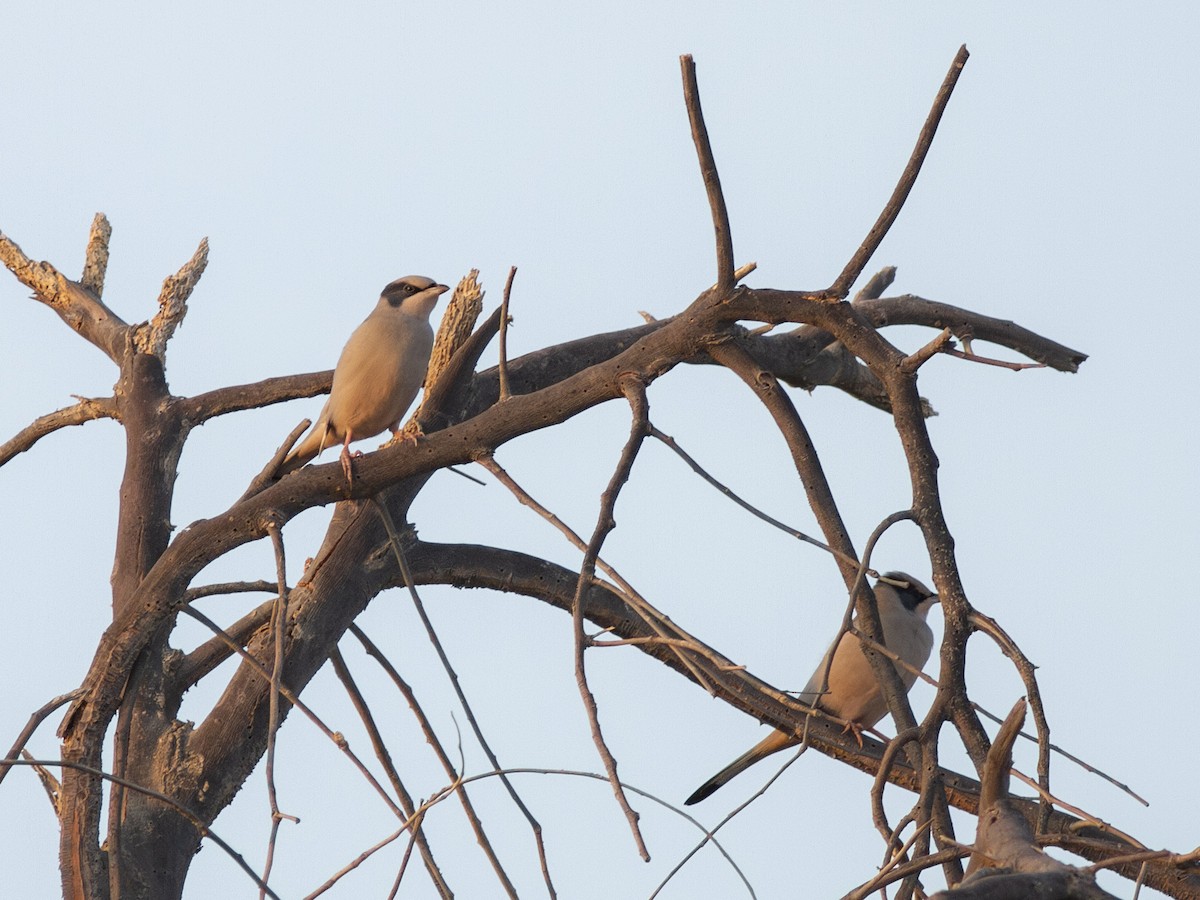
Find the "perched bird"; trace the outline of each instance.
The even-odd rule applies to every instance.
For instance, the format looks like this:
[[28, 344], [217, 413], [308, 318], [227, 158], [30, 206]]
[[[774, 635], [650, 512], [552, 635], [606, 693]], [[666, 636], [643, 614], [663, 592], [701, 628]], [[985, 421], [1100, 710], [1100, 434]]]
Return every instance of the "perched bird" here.
[[342, 443], [342, 464], [348, 480], [352, 479], [348, 446], [352, 441], [372, 437], [387, 429], [396, 434], [402, 417], [416, 396], [426, 374], [434, 338], [429, 319], [438, 297], [449, 288], [423, 276], [405, 276], [386, 285], [373, 312], [353, 331], [342, 352], [335, 368], [330, 395], [315, 425], [280, 465], [279, 476], [305, 465], [327, 447]]
[[[856, 731], [874, 726], [889, 710], [875, 675], [857, 637], [846, 632], [835, 647], [830, 647], [800, 695], [801, 700], [849, 723]], [[939, 598], [924, 585], [904, 572], [887, 572], [874, 589], [886, 647], [915, 669], [922, 669], [929, 656], [934, 641], [926, 619], [929, 609]], [[741, 772], [767, 756], [800, 742], [794, 735], [776, 730], [703, 784], [684, 803], [690, 805], [700, 802]], [[915, 672], [895, 666], [906, 691], [911, 688], [916, 679]], [[827, 692], [819, 693], [831, 653], [834, 660], [829, 668]], [[896, 587], [882, 579], [903, 583], [907, 587]]]

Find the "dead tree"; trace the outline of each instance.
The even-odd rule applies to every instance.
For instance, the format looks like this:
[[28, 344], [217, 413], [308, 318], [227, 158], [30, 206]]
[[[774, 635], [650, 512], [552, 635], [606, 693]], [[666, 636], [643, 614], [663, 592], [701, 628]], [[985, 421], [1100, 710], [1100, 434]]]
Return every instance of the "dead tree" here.
[[[971, 881], [969, 897], [1000, 896], [1040, 845], [1055, 845], [1178, 897], [1200, 897], [1194, 860], [1157, 852], [1056, 808], [1050, 797], [1047, 729], [1031, 668], [996, 624], [971, 606], [958, 575], [951, 532], [939, 500], [936, 456], [924, 421], [929, 411], [917, 388], [920, 366], [937, 353], [978, 361], [972, 342], [993, 342], [1058, 371], [1075, 372], [1086, 356], [1005, 320], [912, 296], [884, 296], [893, 276], [885, 269], [846, 299], [905, 203], [967, 57], [964, 47], [951, 67], [893, 195], [853, 257], [829, 287], [817, 290], [750, 288], [739, 283], [754, 265], [738, 269], [717, 171], [705, 130], [691, 58], [682, 59], [685, 96], [716, 235], [716, 280], [674, 317], [549, 347], [480, 372], [476, 365], [507, 319], [499, 309], [476, 327], [470, 283], [460, 286], [417, 419], [425, 437], [366, 454], [349, 484], [337, 462], [313, 465], [277, 480], [274, 471], [297, 431], [237, 502], [172, 534], [171, 515], [178, 461], [192, 428], [213, 418], [329, 391], [331, 372], [289, 376], [182, 397], [170, 393], [166, 349], [207, 262], [207, 244], [163, 286], [157, 313], [149, 323], [129, 324], [102, 302], [110, 227], [101, 214], [92, 226], [83, 274], [73, 281], [51, 264], [31, 262], [12, 240], [0, 235], [0, 256], [14, 276], [111, 361], [119, 374], [114, 393], [43, 416], [0, 447], [0, 466], [57, 429], [104, 417], [120, 422], [126, 437], [109, 627], [100, 635], [89, 671], [80, 688], [37, 712], [7, 758], [15, 764], [30, 733], [57, 708], [70, 703], [61, 724], [61, 784], [57, 784], [62, 890], [71, 899], [180, 897], [196, 849], [260, 760], [270, 758], [276, 731], [317, 671], [330, 662], [345, 677], [336, 647], [374, 597], [387, 588], [433, 584], [491, 588], [536, 598], [573, 616], [580, 691], [587, 702], [585, 619], [749, 715], [802, 737], [808, 746], [876, 776], [876, 824], [888, 842], [889, 862], [880, 876], [847, 895], [859, 897], [894, 879], [910, 897], [923, 868], [940, 865], [952, 887], [964, 878], [960, 860], [973, 849], [956, 841], [949, 808], [1019, 819], [1026, 853], [1003, 853], [1011, 871]], [[810, 435], [781, 383], [806, 387], [832, 385], [892, 416], [911, 476], [912, 504], [880, 527], [908, 518], [922, 530], [945, 619], [937, 694], [929, 713], [918, 723], [894, 670], [878, 651], [871, 654], [899, 733], [887, 747], [868, 738], [860, 748], [798, 701], [758, 679], [674, 623], [626, 584], [595, 574], [616, 501], [646, 437], [661, 437], [647, 416], [646, 388], [683, 365], [723, 366], [746, 384], [777, 425], [869, 640], [881, 635], [870, 591], [864, 588], [871, 546], [860, 552], [845, 529]], [[490, 456], [507, 442], [613, 400], [630, 403], [630, 438], [608, 489], [580, 572], [501, 547], [425, 542], [407, 524], [410, 507], [433, 472], [451, 465], [482, 461], [504, 480]], [[1040, 799], [1011, 798], [963, 679], [967, 638], [980, 630], [996, 639], [1020, 668], [1038, 731]], [[258, 539], [272, 541], [279, 563], [274, 599], [248, 609], [239, 622], [187, 654], [172, 647], [172, 631], [183, 613], [207, 621], [194, 602], [212, 593], [263, 590], [263, 583], [197, 586], [196, 574], [223, 554]], [[298, 585], [286, 585], [281, 528], [304, 509], [337, 503], [323, 546]], [[211, 713], [193, 726], [177, 717], [183, 694], [234, 654], [243, 658]], [[451, 891], [420, 831], [422, 813], [389, 768], [400, 833], [410, 836], [434, 886], [447, 897]], [[939, 765], [939, 741], [947, 725], [962, 740], [980, 777], [991, 763], [988, 786]], [[917, 798], [906, 822], [888, 824], [879, 798], [888, 782], [913, 792]], [[923, 325], [934, 333], [926, 346], [907, 354], [889, 342], [882, 329], [895, 324]], [[637, 816], [624, 798], [593, 711], [593, 727], [609, 776], [637, 834]], [[983, 827], [973, 851], [981, 865], [1000, 854]], [[742, 324], [798, 326], [776, 336]], [[1071, 869], [1070, 883], [1091, 885], [1089, 873]], [[497, 861], [497, 876], [511, 895], [516, 893]], [[110, 791], [107, 823], [100, 812], [103, 791]], [[447, 789], [467, 800], [463, 783]], [[462, 779], [447, 761], [450, 783]]]

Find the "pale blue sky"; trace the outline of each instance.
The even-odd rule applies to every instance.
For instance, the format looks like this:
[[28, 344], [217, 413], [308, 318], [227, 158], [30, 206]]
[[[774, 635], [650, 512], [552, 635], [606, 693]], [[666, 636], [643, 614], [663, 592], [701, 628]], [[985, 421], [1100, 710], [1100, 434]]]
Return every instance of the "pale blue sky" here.
[[[0, 144], [0, 227], [30, 254], [77, 274], [91, 215], [104, 210], [114, 227], [106, 300], [129, 322], [149, 317], [160, 285], [209, 236], [210, 264], [170, 350], [168, 376], [177, 393], [328, 367], [385, 282], [412, 271], [453, 282], [473, 266], [497, 303], [508, 265], [518, 265], [511, 353], [676, 312], [713, 281], [711, 226], [681, 100], [678, 54], [693, 53], [740, 262], [758, 261], [749, 285], [817, 289], [832, 281], [884, 204], [955, 50], [966, 42], [972, 55], [911, 200], [870, 267], [899, 266], [896, 288], [1013, 320], [1091, 355], [1079, 375], [1005, 371], [938, 357], [922, 371], [947, 512], [969, 598], [1008, 629], [1037, 664], [1054, 739], [1148, 796], [1149, 811], [1067, 763], [1056, 763], [1057, 793], [1158, 848], [1196, 846], [1190, 748], [1200, 736], [1189, 702], [1198, 681], [1190, 568], [1197, 544], [1196, 380], [1184, 342], [1200, 328], [1193, 286], [1200, 15], [1192, 4], [1099, 5], [700, 3], [561, 5], [228, 3], [198, 5], [27, 4], [6, 14], [0, 57], [8, 113]], [[623, 497], [605, 556], [676, 621], [782, 688], [800, 688], [836, 628], [843, 600], [829, 559], [761, 526], [703, 487], [660, 447], [649, 446]], [[0, 470], [4, 494], [0, 739], [6, 746], [35, 707], [78, 684], [105, 621], [122, 435], [112, 422], [57, 433]], [[426, 600], [505, 764], [599, 770], [572, 678], [568, 618], [530, 601], [446, 590]], [[811, 754], [722, 834], [762, 898], [805, 895], [836, 897], [872, 875], [883, 849], [869, 822], [868, 779]], [[763, 733], [755, 724], [629, 649], [588, 655], [600, 712], [626, 781], [676, 802]], [[747, 498], [801, 528], [814, 527], [780, 440], [741, 383], [718, 370], [680, 368], [651, 388], [652, 419]], [[560, 897], [645, 897], [695, 839], [676, 817], [638, 802], [653, 861], [641, 864], [605, 786], [543, 777], [520, 782], [544, 827]], [[279, 803], [304, 821], [282, 828], [273, 882], [285, 897], [305, 894], [394, 824], [324, 738], [295, 716], [282, 731]], [[0, 273], [0, 440], [76, 395], [105, 395], [116, 376], [109, 362]], [[907, 474], [888, 418], [828, 389], [795, 394], [859, 547], [880, 518], [908, 504]], [[502, 449], [497, 458], [576, 529], [589, 532], [628, 423], [616, 404]], [[292, 425], [320, 409], [315, 400], [215, 421], [194, 433], [183, 458], [174, 522], [179, 525], [226, 509]], [[413, 510], [424, 537], [499, 543], [577, 565], [579, 556], [502, 490], [438, 476]], [[32, 773], [17, 771], [0, 788], [0, 865], [14, 897], [57, 893], [55, 820]], [[394, 653], [448, 740], [454, 704], [403, 596], [381, 596], [363, 625]], [[496, 897], [498, 890], [457, 809], [446, 804], [428, 819], [432, 843], [460, 897]], [[425, 796], [443, 785], [399, 700], [351, 649], [347, 654]], [[540, 886], [525, 824], [491, 784], [479, 790], [487, 825], [527, 897]], [[270, 819], [260, 773], [214, 826], [258, 867]], [[1004, 712], [1022, 691], [1010, 667], [981, 639], [973, 643], [968, 679], [982, 704]], [[663, 897], [739, 897], [739, 884], [715, 852], [693, 859]], [[188, 897], [257, 895], [219, 849], [207, 845], [195, 862]], [[396, 847], [365, 866], [331, 897], [384, 897], [401, 852]], [[326, 672], [305, 697], [365, 752], [352, 712]], [[915, 532], [896, 529], [877, 551], [878, 566], [930, 572]], [[202, 579], [271, 577], [269, 547], [251, 546]], [[329, 512], [314, 510], [285, 529], [293, 565], [315, 549]], [[698, 808], [711, 824], [770, 776], [767, 763]], [[251, 601], [231, 597], [205, 607], [226, 622]], [[401, 897], [430, 896], [424, 873], [412, 870]], [[57, 754], [50, 723], [30, 745], [38, 757]], [[911, 350], [932, 335], [892, 330], [888, 337]], [[213, 695], [198, 691], [184, 714], [202, 716]], [[468, 744], [468, 770], [487, 765]], [[943, 759], [962, 762], [949, 739]]]

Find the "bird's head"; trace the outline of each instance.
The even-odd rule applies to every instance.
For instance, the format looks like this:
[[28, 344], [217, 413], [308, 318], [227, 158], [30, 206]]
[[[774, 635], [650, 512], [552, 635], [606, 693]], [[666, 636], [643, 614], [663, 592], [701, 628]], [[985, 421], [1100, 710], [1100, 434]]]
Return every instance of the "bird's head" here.
[[394, 309], [405, 314], [428, 318], [433, 309], [439, 296], [449, 288], [423, 276], [410, 275], [394, 280], [381, 291], [380, 306]]
[[924, 618], [933, 604], [939, 602], [939, 597], [924, 584], [907, 573], [896, 571], [891, 571], [881, 574], [877, 587], [885, 585], [891, 588], [905, 608]]

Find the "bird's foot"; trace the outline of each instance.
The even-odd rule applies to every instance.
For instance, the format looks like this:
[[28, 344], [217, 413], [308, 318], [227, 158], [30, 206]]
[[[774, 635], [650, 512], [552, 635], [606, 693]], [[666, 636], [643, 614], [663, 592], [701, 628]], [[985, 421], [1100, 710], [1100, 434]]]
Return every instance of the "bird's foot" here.
[[857, 722], [848, 721], [843, 730], [843, 735], [851, 732], [860, 750], [864, 746], [862, 738], [862, 728]]
[[345, 447], [339, 458], [341, 463], [342, 469], [348, 483], [352, 488], [353, 484], [353, 456], [361, 456], [361, 452], [357, 452], [352, 456]]
[[385, 447], [394, 445], [398, 443], [407, 446], [414, 446], [425, 436], [418, 422], [411, 420], [402, 428], [398, 428], [392, 431], [390, 439], [383, 445]]

